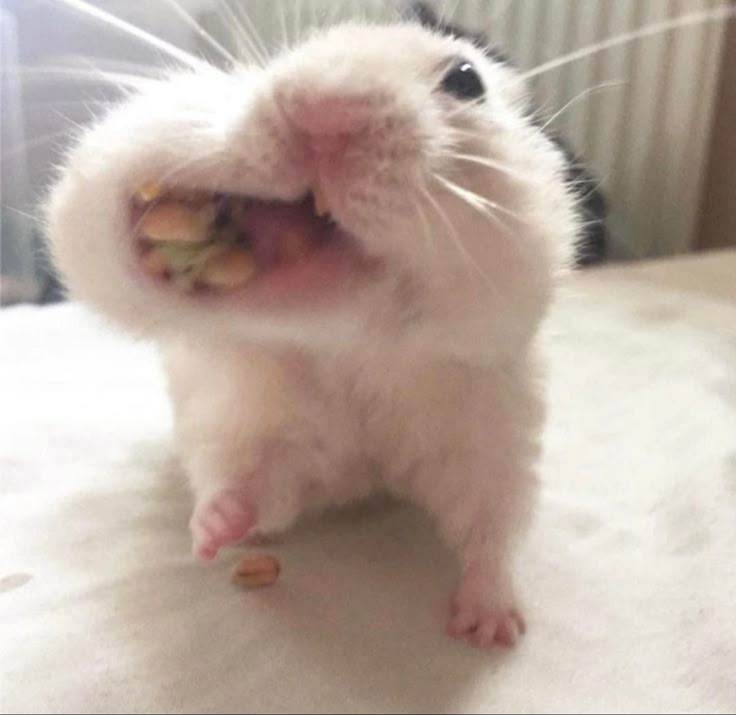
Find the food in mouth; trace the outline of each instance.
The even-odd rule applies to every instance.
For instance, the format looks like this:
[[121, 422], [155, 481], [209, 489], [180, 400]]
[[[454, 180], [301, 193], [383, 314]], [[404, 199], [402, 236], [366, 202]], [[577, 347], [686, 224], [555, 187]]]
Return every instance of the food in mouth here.
[[318, 191], [311, 192], [297, 202], [264, 201], [240, 195], [179, 189], [148, 181], [138, 186], [134, 194], [131, 211], [132, 228], [142, 268], [151, 276], [169, 282], [184, 292], [237, 290], [246, 286], [260, 276], [312, 259], [321, 250], [347, 240], [346, 234], [332, 221], [324, 195]]

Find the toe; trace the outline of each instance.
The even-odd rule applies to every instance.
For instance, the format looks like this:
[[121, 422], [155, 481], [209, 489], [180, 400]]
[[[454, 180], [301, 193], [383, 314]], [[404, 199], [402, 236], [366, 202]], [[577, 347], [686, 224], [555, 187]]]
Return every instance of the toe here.
[[496, 639], [498, 627], [498, 624], [495, 618], [491, 617], [489, 618], [485, 618], [471, 638], [471, 644], [477, 648], [487, 648], [493, 645]]
[[450, 636], [456, 638], [463, 638], [475, 631], [477, 627], [477, 618], [472, 612], [466, 611], [459, 611], [449, 620], [447, 631]]
[[518, 638], [517, 623], [512, 617], [507, 617], [499, 620], [495, 630], [494, 638], [486, 645], [491, 646], [494, 642], [500, 645], [508, 647], [514, 646]]
[[510, 613], [512, 617], [516, 624], [518, 634], [523, 635], [525, 634], [527, 629], [526, 622], [522, 614], [516, 609], [512, 609]]
[[242, 540], [254, 526], [255, 520], [254, 512], [245, 498], [237, 492], [223, 492], [210, 501], [199, 506], [196, 510], [190, 524], [194, 546], [194, 552], [198, 557], [209, 560], [214, 558], [221, 547]]

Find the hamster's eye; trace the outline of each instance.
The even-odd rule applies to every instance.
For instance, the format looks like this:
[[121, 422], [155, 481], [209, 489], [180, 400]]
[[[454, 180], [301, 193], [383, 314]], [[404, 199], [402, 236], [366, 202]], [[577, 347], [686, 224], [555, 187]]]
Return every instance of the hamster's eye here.
[[464, 60], [462, 60], [451, 68], [441, 81], [441, 89], [459, 99], [468, 100], [481, 99], [485, 94], [485, 87], [478, 73], [471, 63]]

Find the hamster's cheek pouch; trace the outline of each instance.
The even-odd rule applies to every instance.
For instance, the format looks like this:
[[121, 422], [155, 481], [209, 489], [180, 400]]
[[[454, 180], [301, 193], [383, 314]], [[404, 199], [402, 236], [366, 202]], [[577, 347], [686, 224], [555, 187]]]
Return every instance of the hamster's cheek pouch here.
[[366, 256], [358, 242], [330, 218], [321, 198], [310, 194], [297, 202], [262, 201], [238, 195], [191, 190], [145, 183], [136, 189], [129, 205], [130, 236], [134, 244], [141, 279], [155, 282], [162, 289], [174, 291], [191, 300], [241, 302], [254, 305], [287, 303], [349, 290], [356, 282], [370, 280], [380, 268], [380, 261]]

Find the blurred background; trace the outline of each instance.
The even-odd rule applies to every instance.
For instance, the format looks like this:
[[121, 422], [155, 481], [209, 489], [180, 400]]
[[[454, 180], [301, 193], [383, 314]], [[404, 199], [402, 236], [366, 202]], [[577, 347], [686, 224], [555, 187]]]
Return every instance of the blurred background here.
[[[433, 4], [448, 20], [487, 35], [522, 71], [537, 67], [567, 53], [641, 28], [682, 18], [683, 27], [608, 49], [539, 74], [532, 81], [535, 102], [556, 132], [575, 150], [599, 184], [609, 207], [605, 249], [598, 258], [612, 262], [678, 254], [736, 244], [736, 25], [733, 19], [689, 23], [700, 14], [736, 6], [732, 0], [441, 0]], [[63, 295], [45, 256], [37, 209], [67, 138], [121, 95], [116, 83], [101, 73], [145, 74], [172, 63], [161, 52], [73, 8], [76, 0], [0, 0], [0, 34], [2, 126], [0, 270], [0, 302], [54, 302]], [[204, 33], [230, 52], [237, 52], [239, 42], [233, 19], [251, 26], [269, 52], [305, 34], [308, 28], [348, 17], [390, 18], [396, 15], [398, 0], [89, 0], [86, 5], [105, 11], [183, 49], [223, 62]]]

